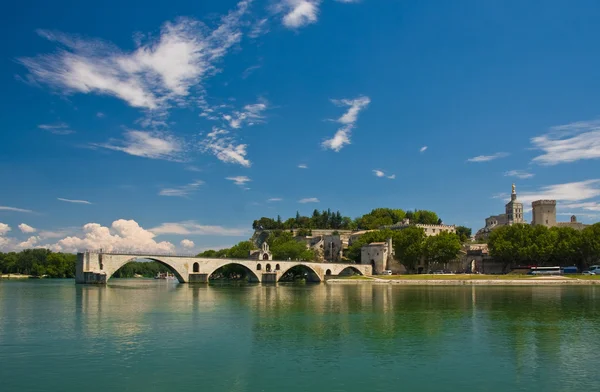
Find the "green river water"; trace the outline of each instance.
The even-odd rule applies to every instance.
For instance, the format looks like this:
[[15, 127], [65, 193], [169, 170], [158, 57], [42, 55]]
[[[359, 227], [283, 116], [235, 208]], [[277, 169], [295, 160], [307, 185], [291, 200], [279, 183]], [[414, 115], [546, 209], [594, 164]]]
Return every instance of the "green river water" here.
[[429, 391], [600, 391], [600, 286], [523, 287], [444, 286], [438, 287], [361, 284], [270, 285], [188, 285], [165, 281], [112, 279], [107, 287], [75, 285], [72, 280], [0, 281], [0, 391], [11, 391]]

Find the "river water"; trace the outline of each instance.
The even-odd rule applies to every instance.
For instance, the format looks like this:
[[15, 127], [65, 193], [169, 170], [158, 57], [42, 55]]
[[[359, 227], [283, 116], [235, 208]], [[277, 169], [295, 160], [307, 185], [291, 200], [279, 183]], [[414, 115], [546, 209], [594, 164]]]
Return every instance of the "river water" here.
[[68, 280], [0, 281], [0, 391], [386, 391], [600, 391], [600, 286], [514, 287], [451, 286], [438, 287], [361, 284], [275, 285], [185, 285], [165, 281], [112, 279], [107, 287], [83, 286]]

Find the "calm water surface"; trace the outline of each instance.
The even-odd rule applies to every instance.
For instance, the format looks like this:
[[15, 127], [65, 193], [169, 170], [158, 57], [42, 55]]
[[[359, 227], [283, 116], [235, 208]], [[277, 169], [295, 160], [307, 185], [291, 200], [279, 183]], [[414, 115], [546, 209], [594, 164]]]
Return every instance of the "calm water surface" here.
[[0, 387], [1, 391], [286, 391], [461, 391], [600, 391], [600, 287], [403, 287], [394, 285], [340, 284], [262, 286], [258, 285], [181, 285], [164, 281], [112, 279], [108, 287], [81, 286], [69, 281], [0, 281]]

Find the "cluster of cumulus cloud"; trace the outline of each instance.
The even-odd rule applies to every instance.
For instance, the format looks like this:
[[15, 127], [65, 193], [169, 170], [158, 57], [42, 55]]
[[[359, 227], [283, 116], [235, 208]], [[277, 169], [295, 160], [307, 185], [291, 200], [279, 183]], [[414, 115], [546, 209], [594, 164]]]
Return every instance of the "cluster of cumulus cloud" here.
[[[21, 233], [33, 234], [26, 241], [20, 242], [7, 234], [12, 230], [10, 226], [4, 223], [0, 223], [0, 250], [18, 250], [32, 248], [45, 248], [57, 252], [68, 252], [72, 253], [87, 250], [94, 250], [134, 252], [167, 253], [175, 252], [176, 247], [173, 243], [166, 241], [156, 241], [156, 234], [143, 228], [134, 220], [119, 219], [113, 222], [110, 227], [103, 226], [97, 223], [88, 223], [83, 226], [81, 234], [77, 236], [73, 235], [65, 237], [53, 243], [45, 243], [53, 233], [43, 232], [37, 233], [37, 229], [25, 224], [18, 225]], [[194, 242], [188, 239], [180, 241], [180, 246], [185, 249], [191, 249], [195, 247]]]

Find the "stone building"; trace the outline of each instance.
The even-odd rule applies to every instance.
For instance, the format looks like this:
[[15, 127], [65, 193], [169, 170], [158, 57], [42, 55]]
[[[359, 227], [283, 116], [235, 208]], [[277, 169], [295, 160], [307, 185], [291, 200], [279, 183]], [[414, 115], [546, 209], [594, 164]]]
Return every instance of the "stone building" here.
[[456, 225], [447, 225], [441, 224], [437, 225], [421, 224], [412, 224], [408, 218], [406, 218], [399, 222], [393, 225], [380, 227], [380, 229], [402, 230], [408, 227], [412, 226], [422, 228], [424, 231], [426, 236], [435, 236], [443, 232], [456, 233]]
[[505, 211], [506, 219], [509, 225], [521, 223], [524, 223], [523, 212], [523, 204], [517, 200], [516, 188], [515, 184], [512, 184], [511, 201], [505, 205]]
[[542, 225], [548, 227], [570, 227], [577, 230], [582, 230], [589, 225], [578, 222], [576, 216], [572, 215], [569, 222], [557, 222], [556, 204], [556, 200], [539, 200], [532, 202], [532, 225]]
[[263, 242], [260, 249], [258, 250], [251, 250], [250, 253], [249, 258], [255, 260], [273, 260], [273, 258], [272, 254], [269, 249], [269, 246], [266, 241], [264, 242]]
[[505, 206], [505, 214], [493, 215], [485, 219], [485, 226], [475, 234], [475, 240], [485, 239], [489, 237], [489, 235], [493, 230], [503, 226], [522, 223], [525, 223], [524, 218], [523, 204], [517, 199], [516, 186], [512, 183], [511, 199]]
[[385, 242], [376, 242], [364, 245], [361, 248], [361, 264], [368, 264], [372, 265], [374, 274], [380, 274], [385, 270], [392, 270], [393, 255], [394, 253], [392, 245], [392, 239], [390, 238]]

